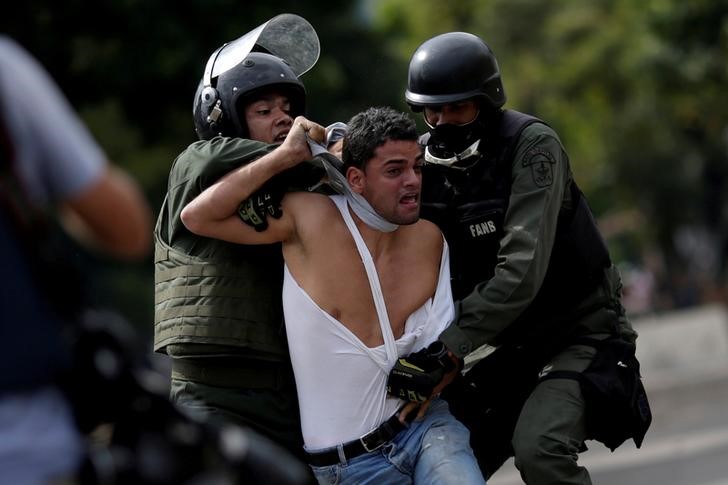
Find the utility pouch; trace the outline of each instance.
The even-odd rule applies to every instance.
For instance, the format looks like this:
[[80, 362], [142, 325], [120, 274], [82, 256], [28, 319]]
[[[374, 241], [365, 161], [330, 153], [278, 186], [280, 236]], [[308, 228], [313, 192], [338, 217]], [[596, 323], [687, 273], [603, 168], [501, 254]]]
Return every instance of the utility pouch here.
[[583, 372], [563, 371], [551, 371], [540, 379], [569, 378], [578, 380], [586, 403], [586, 416], [587, 438], [599, 441], [613, 451], [630, 437], [639, 449], [652, 420], [650, 405], [641, 378], [639, 362], [635, 355], [636, 345], [617, 337], [611, 337], [604, 340], [582, 338], [573, 343], [593, 346], [598, 350], [590, 365]]

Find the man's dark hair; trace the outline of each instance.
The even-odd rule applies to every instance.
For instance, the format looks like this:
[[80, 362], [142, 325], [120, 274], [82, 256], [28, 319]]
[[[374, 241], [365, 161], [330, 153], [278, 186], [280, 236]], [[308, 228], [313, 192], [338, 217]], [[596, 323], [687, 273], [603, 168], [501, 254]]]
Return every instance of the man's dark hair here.
[[418, 140], [418, 134], [414, 120], [407, 114], [400, 112], [388, 107], [372, 107], [355, 115], [348, 123], [348, 131], [344, 139], [342, 158], [344, 165], [344, 170], [351, 166], [361, 169], [365, 168], [367, 161], [374, 157], [375, 150], [390, 140], [397, 141]]

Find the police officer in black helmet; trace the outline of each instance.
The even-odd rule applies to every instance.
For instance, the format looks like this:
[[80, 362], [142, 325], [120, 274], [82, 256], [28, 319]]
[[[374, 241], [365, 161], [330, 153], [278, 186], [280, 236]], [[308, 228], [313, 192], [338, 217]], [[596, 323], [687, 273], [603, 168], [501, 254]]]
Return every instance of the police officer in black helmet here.
[[448, 353], [462, 360], [485, 343], [498, 348], [445, 391], [453, 409], [471, 428], [474, 448], [486, 475], [491, 475], [512, 453], [523, 480], [529, 484], [591, 484], [588, 472], [575, 461], [589, 435], [584, 421], [589, 409], [577, 378], [545, 378], [555, 372], [584, 372], [597, 352], [595, 342], [614, 337], [633, 343], [636, 337], [620, 303], [621, 280], [574, 178], [564, 146], [552, 128], [535, 117], [502, 108], [506, 100], [498, 64], [492, 51], [481, 38], [465, 32], [450, 32], [428, 39], [414, 52], [409, 67], [406, 100], [414, 111], [421, 112], [429, 129], [422, 139], [426, 161], [423, 171], [422, 216], [438, 223], [450, 245], [454, 297], [458, 300], [456, 318], [439, 338]]
[[[296, 393], [283, 324], [281, 297], [283, 262], [279, 245], [246, 246], [200, 237], [189, 232], [180, 221], [180, 211], [201, 191], [232, 170], [279, 148], [305, 108], [305, 88], [299, 77], [318, 59], [318, 40], [311, 26], [300, 17], [284, 13], [230, 44], [223, 45], [210, 56], [193, 102], [193, 120], [199, 140], [191, 144], [176, 158], [170, 172], [168, 190], [155, 227], [155, 351], [172, 356], [171, 397], [178, 404], [205, 414], [210, 420], [247, 426], [297, 454], [303, 453]], [[297, 174], [282, 174], [240, 207], [241, 224], [255, 222], [260, 231], [265, 229], [265, 216], [278, 217], [278, 204], [284, 190], [305, 189], [323, 175], [303, 162]], [[289, 51], [309, 39], [311, 47], [303, 67], [295, 64], [305, 56]], [[282, 45], [283, 31], [296, 33], [289, 45]], [[287, 58], [271, 54], [276, 46]], [[263, 220], [250, 221], [263, 215]]]
[[[200, 82], [193, 102], [193, 117], [196, 131], [200, 139], [209, 140], [217, 136], [251, 138], [250, 128], [246, 121], [245, 110], [251, 101], [263, 97], [265, 91], [275, 89], [285, 93], [289, 104], [287, 111], [291, 118], [305, 113], [305, 89], [303, 84], [284, 60], [265, 52], [251, 52], [237, 66], [217, 76], [214, 89], [204, 77]], [[272, 141], [283, 141], [282, 138]]]

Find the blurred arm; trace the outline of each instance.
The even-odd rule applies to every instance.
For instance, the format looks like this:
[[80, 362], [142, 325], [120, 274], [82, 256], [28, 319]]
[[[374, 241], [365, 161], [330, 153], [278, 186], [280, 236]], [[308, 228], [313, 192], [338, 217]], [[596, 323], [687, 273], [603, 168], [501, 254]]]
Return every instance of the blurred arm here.
[[110, 164], [98, 179], [78, 193], [64, 201], [61, 214], [63, 224], [66, 230], [84, 244], [124, 260], [139, 260], [148, 255], [151, 247], [152, 221], [152, 212], [137, 183], [125, 172]]
[[[0, 92], [9, 94], [2, 99], [0, 114], [12, 147], [14, 168], [29, 204], [41, 207], [58, 207], [61, 212], [61, 222], [71, 235], [93, 248], [126, 260], [143, 258], [151, 249], [152, 216], [151, 211], [136, 183], [123, 172], [109, 164], [106, 156], [59, 88], [39, 62], [17, 43], [7, 37], [0, 37]], [[13, 86], [22, 86], [23, 96], [17, 96]]]

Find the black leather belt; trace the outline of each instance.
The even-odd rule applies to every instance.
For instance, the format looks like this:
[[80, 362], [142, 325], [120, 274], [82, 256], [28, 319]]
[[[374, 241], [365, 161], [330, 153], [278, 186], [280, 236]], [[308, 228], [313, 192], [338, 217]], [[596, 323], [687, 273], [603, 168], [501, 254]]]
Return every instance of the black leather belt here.
[[[346, 460], [351, 459], [362, 454], [372, 452], [380, 448], [393, 439], [399, 432], [407, 427], [399, 421], [398, 412], [377, 428], [358, 439], [343, 444], [329, 450], [320, 452], [306, 453], [308, 463], [314, 466], [328, 466], [338, 464], [342, 462], [339, 453], [339, 449], [343, 448], [343, 455]], [[408, 420], [416, 416], [418, 410], [414, 410], [407, 416]]]

